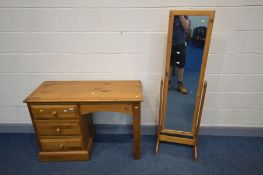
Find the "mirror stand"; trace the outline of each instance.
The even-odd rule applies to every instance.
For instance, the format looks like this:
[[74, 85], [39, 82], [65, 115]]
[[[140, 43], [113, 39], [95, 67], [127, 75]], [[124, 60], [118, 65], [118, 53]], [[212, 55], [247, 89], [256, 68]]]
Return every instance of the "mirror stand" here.
[[165, 129], [161, 129], [162, 124], [161, 117], [162, 113], [162, 109], [161, 107], [163, 104], [164, 103], [162, 95], [163, 89], [163, 80], [161, 80], [160, 97], [159, 119], [157, 127], [157, 136], [156, 151], [156, 155], [158, 158], [159, 147], [160, 141], [176, 143], [180, 144], [184, 144], [188, 145], [193, 146], [194, 161], [195, 160], [197, 160], [197, 151], [198, 137], [200, 125], [202, 114], [204, 103], [205, 98], [206, 94], [207, 85], [207, 81], [205, 81], [203, 86], [202, 87], [202, 92], [200, 100], [200, 107], [198, 108], [197, 115], [196, 129], [193, 135], [191, 132], [188, 132], [180, 131]]
[[159, 114], [157, 124], [157, 132], [156, 155], [157, 157], [161, 140], [162, 141], [193, 146], [194, 159], [197, 160], [197, 148], [199, 131], [206, 93], [207, 83], [204, 79], [207, 60], [208, 56], [209, 48], [214, 20], [215, 11], [211, 10], [170, 10], [169, 19], [166, 54], [164, 75], [161, 81], [160, 94]]

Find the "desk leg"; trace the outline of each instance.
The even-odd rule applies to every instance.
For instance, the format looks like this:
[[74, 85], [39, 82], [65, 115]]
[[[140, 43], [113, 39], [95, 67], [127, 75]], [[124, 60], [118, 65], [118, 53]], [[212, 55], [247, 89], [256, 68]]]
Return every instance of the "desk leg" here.
[[141, 115], [140, 117], [141, 113], [141, 107], [140, 103], [133, 103], [132, 107], [133, 115], [133, 135], [134, 139], [133, 144], [134, 144], [133, 148], [134, 152], [134, 159], [140, 159], [141, 157], [141, 137], [140, 133], [141, 127]]

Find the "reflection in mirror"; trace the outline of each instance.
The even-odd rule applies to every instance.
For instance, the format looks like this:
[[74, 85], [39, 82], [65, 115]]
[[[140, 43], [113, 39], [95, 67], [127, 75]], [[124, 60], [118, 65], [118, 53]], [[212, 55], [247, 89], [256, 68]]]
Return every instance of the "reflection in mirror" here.
[[170, 69], [169, 86], [168, 91], [166, 113], [165, 128], [173, 130], [187, 131], [191, 132], [192, 128], [192, 122], [194, 114], [195, 103], [197, 92], [200, 72], [202, 61], [205, 40], [208, 22], [208, 16], [174, 16], [174, 21], [173, 28], [171, 52], [170, 61]]

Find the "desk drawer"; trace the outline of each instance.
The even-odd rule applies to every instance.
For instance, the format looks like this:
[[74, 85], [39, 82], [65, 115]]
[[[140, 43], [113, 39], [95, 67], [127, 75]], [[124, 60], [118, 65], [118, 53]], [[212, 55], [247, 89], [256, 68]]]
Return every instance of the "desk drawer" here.
[[41, 136], [73, 136], [80, 135], [80, 128], [79, 123], [78, 121], [70, 120], [65, 120], [61, 121], [57, 120], [43, 120], [39, 121], [35, 121], [36, 126], [38, 134]]
[[78, 118], [76, 105], [31, 105], [32, 112], [35, 119], [71, 119]]
[[82, 147], [82, 142], [81, 138], [64, 138], [62, 139], [40, 139], [40, 143], [43, 151], [67, 151], [76, 150], [80, 150], [84, 147]]

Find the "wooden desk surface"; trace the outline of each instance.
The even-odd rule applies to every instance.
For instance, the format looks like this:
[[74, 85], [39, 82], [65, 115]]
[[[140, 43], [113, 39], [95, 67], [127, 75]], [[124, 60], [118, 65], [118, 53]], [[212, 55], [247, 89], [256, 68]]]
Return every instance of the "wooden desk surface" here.
[[135, 101], [139, 102], [143, 100], [142, 90], [142, 86], [140, 81], [134, 81], [129, 81], [47, 81], [43, 82], [40, 86], [25, 99], [24, 102], [108, 102], [112, 101], [116, 102], [127, 101]]

